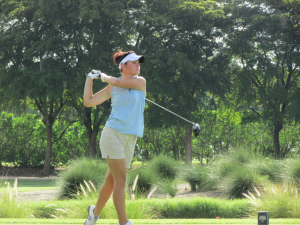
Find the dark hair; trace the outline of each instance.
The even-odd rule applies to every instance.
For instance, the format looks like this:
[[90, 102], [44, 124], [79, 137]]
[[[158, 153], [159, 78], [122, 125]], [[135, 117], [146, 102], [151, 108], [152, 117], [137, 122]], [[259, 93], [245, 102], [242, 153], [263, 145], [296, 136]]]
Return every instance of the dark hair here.
[[119, 63], [128, 55], [132, 53], [136, 53], [133, 51], [123, 52], [122, 50], [118, 50], [118, 51], [114, 53], [113, 58], [114, 62], [118, 67], [119, 65]]

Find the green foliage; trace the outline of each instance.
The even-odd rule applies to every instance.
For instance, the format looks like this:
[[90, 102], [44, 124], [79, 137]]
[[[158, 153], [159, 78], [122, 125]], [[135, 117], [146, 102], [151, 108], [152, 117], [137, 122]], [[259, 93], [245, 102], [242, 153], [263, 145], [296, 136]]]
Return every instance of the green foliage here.
[[179, 164], [173, 159], [164, 155], [160, 155], [155, 157], [145, 165], [131, 171], [129, 171], [127, 181], [128, 186], [129, 190], [133, 187], [134, 180], [138, 174], [138, 178], [136, 190], [136, 197], [146, 197], [152, 189], [156, 186], [159, 192], [170, 195], [174, 197], [177, 191], [177, 183], [175, 179], [178, 174]]
[[239, 168], [239, 170], [232, 173], [227, 177], [225, 179], [221, 181], [221, 185], [223, 190], [229, 197], [230, 198], [239, 198], [243, 197], [243, 193], [253, 190], [253, 185], [258, 186], [262, 184], [264, 180], [263, 179], [263, 178], [258, 175], [257, 171], [253, 170], [252, 168], [248, 168], [244, 166]]
[[178, 198], [174, 199], [153, 199], [149, 200], [149, 204], [153, 206], [159, 213], [163, 218], [216, 218], [217, 216], [221, 218], [241, 218], [246, 216], [250, 207], [248, 200], [229, 200], [209, 198], [197, 198], [189, 199]]
[[60, 189], [60, 198], [75, 198], [79, 191], [80, 194], [83, 191], [80, 185], [85, 186], [83, 187], [91, 186], [90, 189], [94, 184], [96, 191], [103, 184], [107, 171], [107, 164], [102, 161], [93, 159], [86, 158], [82, 158], [77, 160], [71, 161], [71, 162], [67, 169], [59, 174], [58, 185]]
[[257, 216], [257, 211], [269, 211], [270, 215], [272, 215], [272, 218], [299, 218], [300, 214], [299, 209], [300, 201], [299, 194], [299, 187], [285, 182], [279, 183], [268, 183], [264, 184], [262, 188], [259, 188], [254, 191], [245, 193], [245, 196], [249, 199], [252, 204], [251, 210], [250, 211], [252, 216]]
[[190, 166], [186, 166], [181, 168], [180, 177], [182, 180], [186, 181], [190, 184], [192, 192], [197, 190], [200, 191], [211, 190], [215, 188], [216, 188], [213, 181], [210, 177], [209, 174], [209, 169], [207, 166], [199, 165], [195, 165], [191, 167]]
[[267, 1], [263, 8], [260, 1], [250, 1], [251, 7], [245, 2], [238, 4], [232, 2], [225, 7], [224, 11], [229, 10], [231, 14], [228, 35], [231, 37], [226, 40], [226, 45], [232, 54], [236, 64], [236, 68], [232, 74], [231, 81], [231, 85], [235, 94], [235, 100], [243, 111], [250, 111], [255, 115], [252, 119], [259, 119], [269, 126], [273, 132], [272, 137], [275, 144], [274, 149], [274, 156], [278, 159], [284, 157], [284, 153], [280, 146], [280, 133], [283, 127], [294, 122], [299, 114], [299, 110], [297, 110], [299, 98], [295, 99], [295, 96], [298, 92], [299, 80], [295, 78], [299, 76], [299, 55], [298, 50], [300, 45], [299, 38], [298, 26], [300, 18], [297, 12], [300, 5], [286, 1], [279, 1], [279, 3], [272, 1]]
[[221, 178], [225, 178], [229, 176], [230, 174], [235, 172], [239, 170], [240, 168], [246, 164], [252, 162], [250, 161], [251, 157], [250, 154], [247, 150], [241, 149], [243, 150], [235, 150], [231, 151], [226, 154], [220, 155], [217, 161], [215, 171], [216, 169], [216, 174]]
[[14, 117], [13, 114], [2, 112], [0, 116], [1, 147], [0, 156], [0, 161], [2, 161], [19, 165], [22, 167], [39, 166], [43, 163], [46, 143], [44, 138], [45, 136], [45, 130], [43, 124], [37, 116], [30, 114], [25, 114], [20, 117]]
[[[159, 225], [170, 224], [176, 225], [195, 224], [211, 224], [220, 225], [224, 224], [224, 220], [217, 220], [214, 218], [210, 219], [179, 219], [181, 220], [175, 219], [143, 219], [131, 220], [136, 224], [144, 225], [155, 224]], [[82, 219], [67, 219], [69, 220], [61, 219], [47, 219], [46, 221], [48, 225], [57, 225], [63, 223], [78, 225], [82, 225]], [[226, 219], [226, 223], [227, 222], [233, 225], [245, 225], [250, 223], [254, 224], [257, 222], [257, 218], [249, 219], [232, 219]], [[288, 224], [299, 225], [299, 219], [271, 219], [270, 221], [275, 225]], [[30, 223], [40, 224], [45, 223], [45, 219], [18, 219], [18, 225], [24, 225]], [[104, 225], [108, 224], [114, 224], [117, 219], [103, 219], [97, 223]], [[0, 225], [5, 225], [11, 221], [11, 219], [1, 219]]]
[[173, 198], [176, 194], [178, 190], [178, 187], [179, 181], [173, 179], [165, 178], [158, 182], [158, 187], [160, 192], [164, 194], [167, 194]]
[[136, 169], [128, 171], [127, 176], [127, 184], [129, 192], [131, 187], [132, 189], [135, 180], [138, 174], [137, 187], [136, 185], [135, 195], [137, 198], [140, 197], [146, 197], [159, 179], [157, 174], [147, 165], [146, 166], [142, 166]]
[[164, 126], [156, 129], [145, 129], [143, 138], [139, 138], [137, 142], [137, 153], [145, 160], [150, 160], [156, 155], [164, 154], [175, 159], [180, 159], [178, 158], [184, 157], [186, 142], [185, 140], [186, 134], [185, 128], [181, 128], [174, 126], [166, 127], [168, 126]]
[[251, 166], [256, 169], [261, 176], [265, 176], [272, 182], [276, 183], [281, 182], [284, 178], [283, 176], [284, 172], [286, 169], [285, 163], [281, 162], [282, 161], [277, 161], [265, 159], [256, 159], [258, 160], [254, 160], [251, 162]]
[[300, 159], [287, 159], [289, 160], [285, 160], [284, 165], [285, 163], [285, 170], [284, 177], [286, 181], [290, 183], [294, 183], [294, 185], [298, 185], [299, 188], [300, 186]]
[[22, 202], [17, 199], [17, 186], [15, 182], [15, 185], [8, 183], [7, 181], [7, 192], [5, 193], [1, 193], [0, 198], [0, 217], [3, 218], [24, 218], [28, 217], [33, 210], [33, 208], [30, 208], [26, 206], [29, 205], [25, 202]]
[[249, 151], [242, 149], [240, 150], [236, 150], [229, 153], [220, 157], [219, 161], [216, 162], [216, 166], [212, 170], [211, 175], [211, 179], [217, 183], [219, 189], [224, 193], [230, 198], [239, 198], [243, 197], [242, 193], [252, 189], [254, 185], [260, 185], [265, 179], [259, 173], [251, 164], [255, 158]]
[[[27, 167], [36, 167], [44, 165], [46, 145], [46, 133], [45, 128], [40, 118], [34, 114], [23, 114], [17, 118], [13, 114], [9, 114], [3, 111], [0, 115], [0, 162], [12, 163], [16, 166]], [[69, 127], [64, 138], [59, 138], [62, 131], [67, 125], [67, 122], [62, 122], [60, 123], [56, 123], [53, 128], [53, 137], [57, 139], [53, 146], [52, 165], [65, 165], [72, 159], [79, 157], [84, 156], [86, 152], [85, 149], [87, 145], [87, 140], [85, 135], [85, 131], [79, 123], [75, 123]]]
[[176, 178], [178, 171], [179, 164], [174, 159], [162, 154], [158, 156], [155, 156], [151, 161], [150, 165], [152, 170], [156, 171], [157, 174], [163, 179], [168, 179], [173, 180]]
[[[53, 148], [52, 159], [51, 164], [55, 166], [63, 165], [67, 165], [69, 161], [78, 158], [85, 156], [87, 153], [88, 140], [86, 137], [86, 131], [82, 125], [78, 121], [69, 126], [63, 138], [61, 138], [53, 144]], [[59, 121], [61, 122], [55, 124], [53, 128], [53, 135], [54, 139], [58, 138], [62, 131], [67, 125], [67, 122], [63, 121]]]

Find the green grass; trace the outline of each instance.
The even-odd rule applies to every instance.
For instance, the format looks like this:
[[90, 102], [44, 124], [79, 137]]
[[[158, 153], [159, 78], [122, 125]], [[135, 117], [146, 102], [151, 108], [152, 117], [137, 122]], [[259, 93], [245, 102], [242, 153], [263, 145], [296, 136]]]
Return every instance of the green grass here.
[[[131, 220], [136, 225], [147, 225], [145, 224], [158, 225], [169, 224], [174, 225], [195, 224], [199, 225], [214, 224], [218, 225], [229, 224], [234, 224], [238, 225], [247, 224], [253, 224], [253, 225], [257, 224], [257, 219], [152, 219], [148, 220]], [[37, 224], [35, 225], [41, 224], [54, 225], [65, 224], [82, 225], [85, 220], [79, 219], [72, 219], [67, 220], [59, 219], [0, 219], [0, 225], [9, 224], [21, 225], [26, 224]], [[275, 225], [300, 224], [300, 219], [270, 219], [270, 224]], [[117, 220], [106, 219], [107, 220], [99, 220], [96, 224], [106, 225], [110, 224], [117, 225]]]
[[90, 159], [86, 157], [83, 157], [70, 162], [70, 164], [67, 169], [58, 174], [58, 179], [57, 183], [59, 187], [59, 199], [69, 198], [73, 198], [78, 192], [81, 193], [83, 192], [82, 187], [85, 186], [89, 189], [98, 189], [103, 183], [108, 170], [106, 162], [102, 160]]
[[[58, 188], [57, 184], [55, 179], [18, 179], [17, 191], [20, 192], [43, 191], [46, 190], [57, 190]], [[0, 193], [7, 193], [7, 182], [11, 183], [10, 184], [11, 189], [14, 190], [14, 184], [15, 180], [13, 179], [4, 179], [0, 180]]]
[[174, 199], [149, 199], [146, 203], [158, 212], [162, 218], [196, 218], [214, 218], [218, 217], [223, 218], [243, 218], [248, 217], [248, 212], [250, 205], [248, 199], [225, 200], [219, 199], [195, 197], [197, 198], [189, 199], [178, 198]]

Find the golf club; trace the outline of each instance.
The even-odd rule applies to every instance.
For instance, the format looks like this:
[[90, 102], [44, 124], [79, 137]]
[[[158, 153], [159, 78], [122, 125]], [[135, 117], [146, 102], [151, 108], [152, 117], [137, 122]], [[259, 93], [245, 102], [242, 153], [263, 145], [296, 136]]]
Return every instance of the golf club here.
[[200, 126], [196, 123], [194, 123], [188, 120], [183, 117], [182, 117], [175, 113], [165, 108], [150, 100], [146, 98], [145, 100], [146, 100], [151, 103], [161, 108], [174, 115], [191, 124], [192, 124], [192, 129], [195, 137], [197, 137], [199, 135], [200, 131]]

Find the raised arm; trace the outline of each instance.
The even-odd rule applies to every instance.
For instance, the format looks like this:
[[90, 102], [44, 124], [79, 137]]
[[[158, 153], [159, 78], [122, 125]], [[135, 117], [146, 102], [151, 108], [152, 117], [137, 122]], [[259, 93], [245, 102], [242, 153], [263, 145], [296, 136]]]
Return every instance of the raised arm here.
[[127, 79], [119, 79], [114, 77], [108, 76], [105, 78], [105, 82], [106, 82], [113, 86], [123, 88], [128, 88], [141, 90], [142, 92], [146, 93], [146, 82], [145, 78], [141, 77], [135, 77]]
[[93, 86], [93, 78], [92, 78], [88, 76], [87, 77], [84, 90], [84, 95], [83, 99], [84, 101], [83, 103], [85, 107], [90, 107], [101, 104], [102, 103], [111, 97], [110, 93], [112, 89], [112, 86], [110, 85], [106, 86], [106, 87], [95, 94], [93, 96], [92, 84]]

